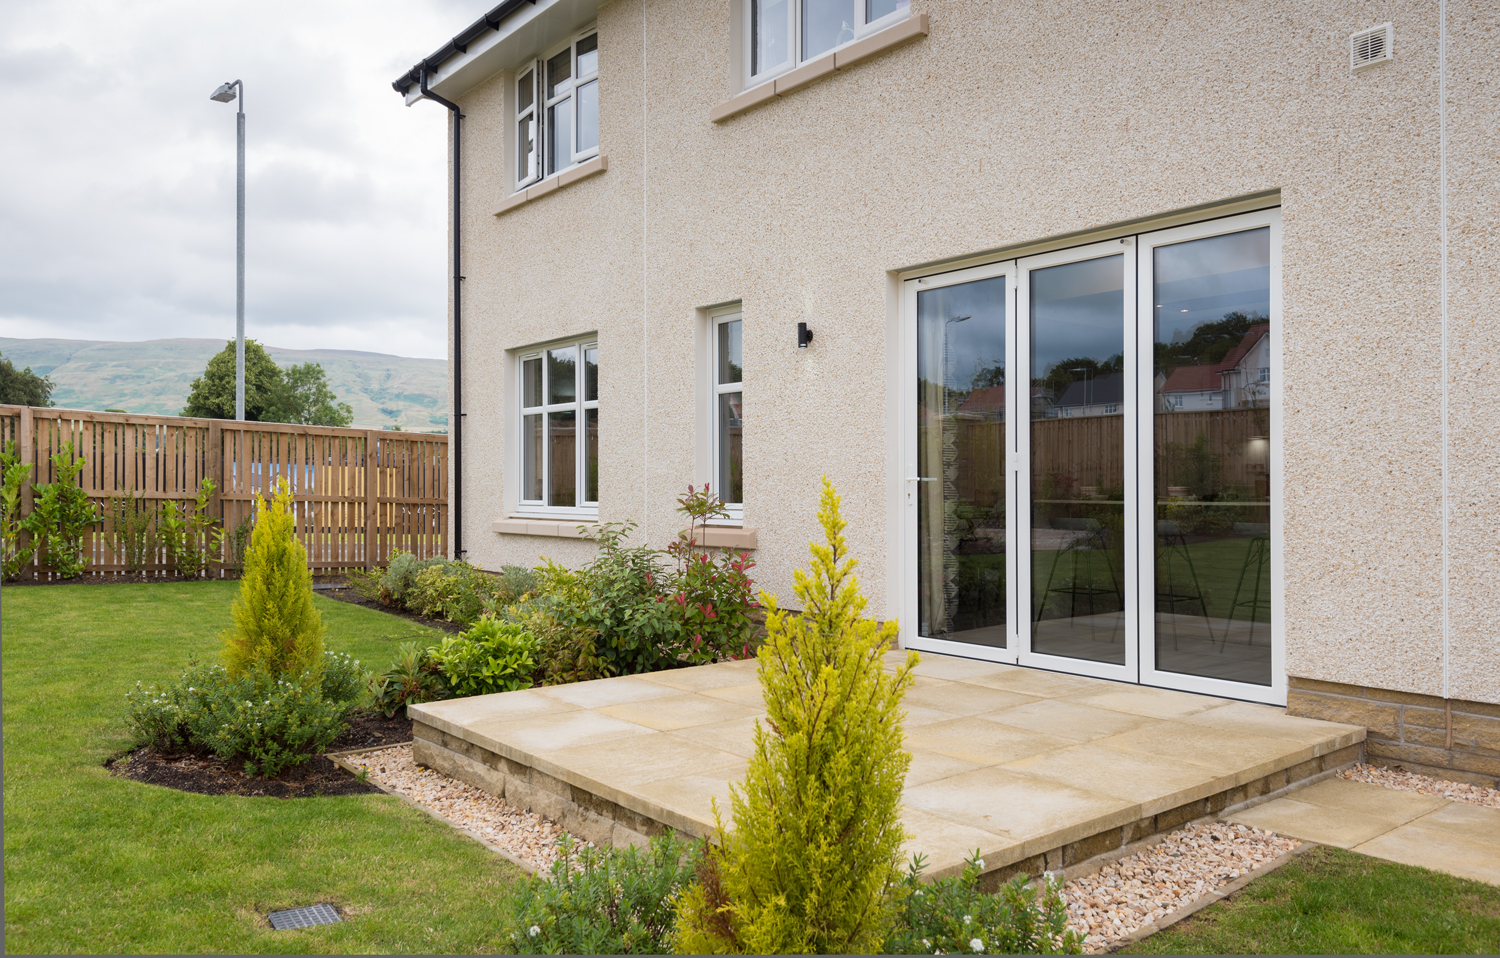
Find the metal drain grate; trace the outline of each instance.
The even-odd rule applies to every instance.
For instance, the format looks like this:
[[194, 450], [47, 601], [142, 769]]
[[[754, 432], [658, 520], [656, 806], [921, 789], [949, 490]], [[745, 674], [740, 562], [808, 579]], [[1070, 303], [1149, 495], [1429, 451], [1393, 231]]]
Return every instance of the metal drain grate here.
[[310, 906], [273, 912], [269, 913], [268, 918], [273, 928], [277, 930], [286, 930], [341, 922], [341, 918], [333, 907], [327, 904], [317, 904]]

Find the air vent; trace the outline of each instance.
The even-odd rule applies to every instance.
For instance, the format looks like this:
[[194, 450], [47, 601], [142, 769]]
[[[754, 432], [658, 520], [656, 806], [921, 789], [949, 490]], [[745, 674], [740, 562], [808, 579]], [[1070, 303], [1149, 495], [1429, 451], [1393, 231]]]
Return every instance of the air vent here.
[[1351, 69], [1356, 70], [1392, 60], [1392, 23], [1387, 23], [1355, 33], [1351, 37]]

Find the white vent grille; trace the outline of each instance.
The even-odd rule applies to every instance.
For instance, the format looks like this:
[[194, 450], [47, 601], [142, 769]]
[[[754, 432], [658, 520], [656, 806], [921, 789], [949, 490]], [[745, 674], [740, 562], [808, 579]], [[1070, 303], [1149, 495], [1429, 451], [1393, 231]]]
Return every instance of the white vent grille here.
[[1351, 68], [1355, 70], [1392, 60], [1392, 23], [1387, 23], [1355, 33], [1351, 37]]

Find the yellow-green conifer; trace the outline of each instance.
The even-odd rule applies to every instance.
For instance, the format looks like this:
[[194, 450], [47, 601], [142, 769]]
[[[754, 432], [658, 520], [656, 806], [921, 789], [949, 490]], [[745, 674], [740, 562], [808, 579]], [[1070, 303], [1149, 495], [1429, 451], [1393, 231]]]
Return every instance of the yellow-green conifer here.
[[796, 570], [795, 591], [805, 608], [801, 614], [779, 611], [774, 597], [762, 592], [769, 635], [757, 658], [768, 718], [765, 728], [757, 722], [754, 753], [742, 787], [732, 789], [733, 832], [718, 824], [719, 847], [709, 848], [696, 883], [679, 902], [677, 949], [683, 953], [878, 953], [897, 913], [900, 848], [906, 836], [899, 818], [902, 788], [911, 757], [904, 749], [902, 699], [918, 657], [912, 652], [896, 670], [887, 672], [882, 658], [898, 632], [895, 621], [880, 627], [861, 616], [866, 605], [853, 572], [858, 560], [849, 557], [838, 495], [825, 476], [819, 515], [828, 542], [812, 545], [812, 575]]
[[312, 582], [306, 551], [296, 537], [292, 495], [286, 479], [279, 479], [276, 493], [270, 505], [259, 495], [254, 498], [257, 518], [246, 555], [239, 593], [232, 607], [233, 627], [223, 633], [225, 666], [232, 676], [258, 668], [276, 676], [318, 678], [322, 672], [325, 628], [312, 600]]

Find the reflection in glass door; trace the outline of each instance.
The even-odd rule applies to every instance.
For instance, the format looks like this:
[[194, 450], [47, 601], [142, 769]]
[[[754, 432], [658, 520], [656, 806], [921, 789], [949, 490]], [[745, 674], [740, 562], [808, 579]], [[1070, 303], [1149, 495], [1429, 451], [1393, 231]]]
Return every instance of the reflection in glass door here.
[[1006, 501], [1006, 276], [998, 275], [919, 291], [916, 296], [917, 346], [917, 438], [916, 473], [919, 627], [921, 636], [999, 648], [1007, 646]]
[[1126, 586], [1127, 515], [1125, 506], [1126, 392], [1125, 256], [1116, 254], [1034, 268], [1024, 274], [1029, 285], [1030, 484], [1030, 652], [1115, 665], [1126, 665], [1127, 617], [1131, 605]]

